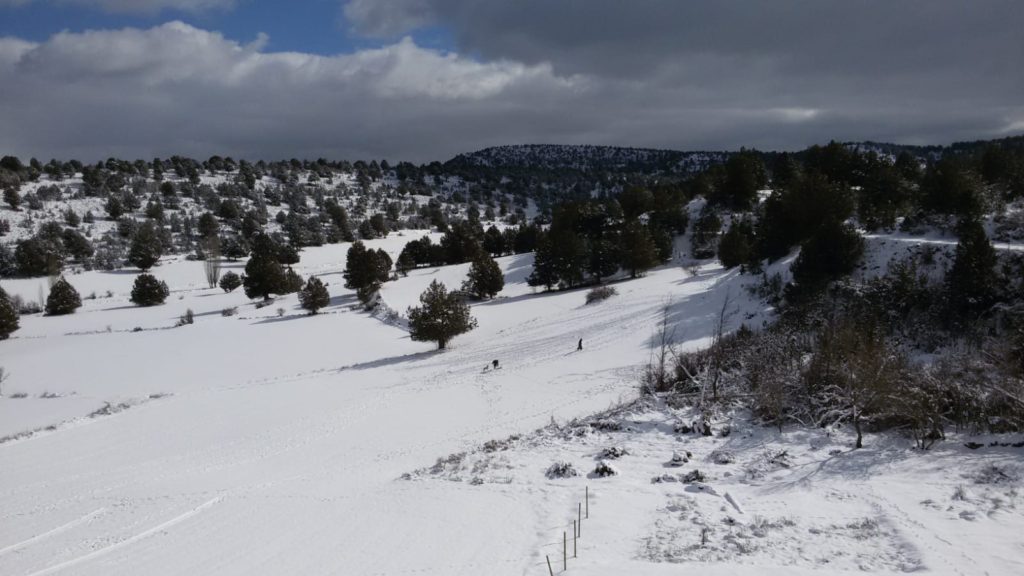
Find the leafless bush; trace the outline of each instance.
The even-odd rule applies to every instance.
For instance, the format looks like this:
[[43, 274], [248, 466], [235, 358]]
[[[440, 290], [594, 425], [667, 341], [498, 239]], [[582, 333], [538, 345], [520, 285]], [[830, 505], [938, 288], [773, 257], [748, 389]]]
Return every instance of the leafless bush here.
[[617, 290], [613, 287], [609, 286], [597, 286], [588, 291], [586, 298], [586, 304], [589, 304], [605, 300], [617, 294]]

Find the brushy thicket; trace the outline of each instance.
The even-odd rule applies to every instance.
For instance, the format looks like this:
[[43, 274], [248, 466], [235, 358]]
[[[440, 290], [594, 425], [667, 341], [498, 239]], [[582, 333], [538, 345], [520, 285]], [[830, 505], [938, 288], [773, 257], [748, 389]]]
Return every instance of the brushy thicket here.
[[653, 390], [667, 392], [673, 402], [700, 406], [708, 411], [746, 405], [765, 423], [781, 427], [790, 422], [811, 426], [849, 424], [857, 431], [859, 447], [863, 431], [898, 428], [911, 432], [919, 448], [927, 448], [951, 430], [994, 433], [1024, 430], [1024, 285], [1024, 256], [1008, 254], [1001, 256], [995, 283], [998, 291], [973, 307], [962, 301], [960, 281], [950, 273], [940, 281], [921, 271], [919, 261], [931, 257], [925, 252], [891, 266], [888, 274], [862, 285], [840, 283], [814, 298], [785, 306], [778, 322], [758, 332], [743, 327], [731, 334], [717, 337], [710, 348], [674, 356], [673, 366], [651, 380]]

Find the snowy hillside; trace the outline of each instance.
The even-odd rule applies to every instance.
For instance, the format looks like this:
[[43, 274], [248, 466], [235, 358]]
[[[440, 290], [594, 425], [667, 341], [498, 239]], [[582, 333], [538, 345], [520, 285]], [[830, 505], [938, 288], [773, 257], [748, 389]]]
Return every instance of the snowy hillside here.
[[[507, 283], [499, 298], [472, 305], [480, 326], [441, 352], [411, 340], [401, 326], [363, 312], [339, 276], [347, 244], [304, 249], [298, 271], [327, 281], [332, 303], [315, 317], [299, 309], [293, 294], [259, 309], [242, 295], [205, 287], [201, 263], [170, 257], [153, 270], [173, 291], [166, 305], [140, 309], [126, 301], [133, 273], [93, 271], [68, 276], [82, 294], [98, 293], [73, 316], [23, 316], [21, 330], [5, 343], [3, 363], [9, 374], [0, 403], [0, 498], [0, 573], [15, 575], [141, 573], [278, 574], [544, 574], [547, 556], [561, 562], [561, 535], [587, 488], [591, 518], [582, 523], [579, 558], [570, 560], [569, 570], [597, 574], [674, 574], [683, 562], [699, 562], [702, 573], [840, 574], [849, 571], [1011, 574], [1020, 569], [1020, 544], [1011, 537], [1023, 527], [1015, 447], [966, 451], [955, 444], [925, 455], [912, 453], [899, 435], [878, 439], [869, 450], [850, 453], [847, 432], [835, 430], [776, 432], [736, 420], [715, 422], [712, 439], [676, 429], [695, 415], [662, 406], [632, 403], [662, 320], [668, 320], [682, 351], [704, 346], [712, 339], [724, 300], [730, 300], [725, 329], [769, 320], [772, 311], [744, 288], [758, 280], [711, 264], [686, 269], [673, 262], [637, 280], [612, 282], [619, 294], [588, 306], [582, 290], [537, 294], [525, 284], [532, 255], [499, 258]], [[455, 287], [465, 277], [466, 265], [417, 269], [382, 290], [384, 304], [402, 313], [433, 278]], [[607, 478], [587, 477], [601, 451], [615, 445], [629, 453], [609, 462], [620, 474]], [[5, 281], [8, 292], [33, 299], [45, 279]], [[581, 477], [549, 480], [544, 471], [559, 460], [573, 464]], [[410, 234], [367, 242], [396, 256]], [[572, 421], [612, 408], [601, 424]], [[882, 256], [905, 245], [879, 237]], [[195, 324], [173, 327], [188, 308], [194, 312]], [[668, 463], [673, 452], [691, 453], [678, 469]], [[678, 480], [694, 468], [706, 475], [700, 482]]]

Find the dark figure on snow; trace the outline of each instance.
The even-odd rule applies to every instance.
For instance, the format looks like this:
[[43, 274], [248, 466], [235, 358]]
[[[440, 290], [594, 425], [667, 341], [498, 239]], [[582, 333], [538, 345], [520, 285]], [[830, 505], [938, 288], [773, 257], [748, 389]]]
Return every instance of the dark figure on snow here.
[[578, 344], [577, 351], [582, 351], [583, 349], [583, 342], [582, 338], [580, 338]]
[[496, 359], [492, 361], [493, 370], [494, 369], [498, 369], [499, 365], [499, 360]]

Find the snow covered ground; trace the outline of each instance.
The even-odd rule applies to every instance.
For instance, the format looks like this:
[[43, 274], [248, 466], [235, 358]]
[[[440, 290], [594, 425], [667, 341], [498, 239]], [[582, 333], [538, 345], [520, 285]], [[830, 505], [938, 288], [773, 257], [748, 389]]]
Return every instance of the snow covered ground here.
[[[82, 309], [68, 317], [23, 316], [21, 329], [0, 347], [0, 364], [11, 374], [0, 402], [0, 574], [15, 576], [54, 574], [544, 574], [586, 484], [594, 490], [580, 554], [569, 571], [590, 574], [680, 573], [678, 561], [696, 561], [702, 574], [790, 574], [927, 570], [942, 574], [1013, 574], [1023, 570], [1018, 482], [976, 487], [967, 476], [987, 463], [1020, 463], [1019, 448], [961, 450], [950, 443], [923, 457], [909, 452], [909, 442], [893, 436], [851, 455], [843, 438], [808, 432], [773, 433], [735, 422], [729, 438], [676, 437], [659, 408], [615, 415], [639, 432], [595, 432], [565, 439], [556, 431], [530, 433], [554, 421], [562, 423], [632, 401], [660, 321], [666, 316], [682, 348], [706, 345], [728, 297], [727, 325], [760, 325], [771, 311], [746, 293], [744, 284], [758, 281], [710, 264], [693, 271], [668, 265], [639, 280], [614, 282], [618, 296], [586, 306], [584, 290], [539, 295], [525, 284], [532, 256], [502, 257], [507, 285], [499, 298], [472, 306], [480, 326], [443, 352], [410, 340], [406, 332], [354, 307], [355, 295], [341, 286], [345, 244], [304, 250], [297, 272], [322, 276], [333, 298], [330, 307], [310, 318], [291, 295], [259, 310], [241, 294], [206, 288], [201, 263], [169, 259], [153, 270], [173, 291], [164, 306], [142, 309], [128, 303], [132, 272], [88, 272], [68, 277], [86, 299]], [[382, 290], [387, 306], [403, 313], [433, 278], [456, 288], [468, 266], [419, 269]], [[620, 443], [631, 452], [613, 463], [622, 473], [609, 479], [587, 479], [598, 449]], [[708, 473], [707, 490], [677, 482], [653, 484], [651, 477], [694, 469]], [[549, 481], [543, 471], [556, 459], [574, 462], [584, 477]], [[747, 473], [764, 454], [789, 449], [789, 467]], [[45, 279], [3, 282], [7, 291], [34, 300]], [[367, 243], [396, 254], [415, 232]], [[710, 525], [709, 548], [693, 551], [694, 523]], [[507, 450], [477, 452], [484, 442], [522, 434]], [[691, 451], [693, 466], [664, 468], [673, 450]], [[433, 473], [418, 473], [440, 456], [469, 452]], [[713, 464], [716, 448], [734, 453], [733, 464]], [[195, 314], [195, 324], [173, 327], [188, 308]], [[967, 486], [964, 499], [949, 500], [958, 484]], [[740, 555], [727, 536], [732, 537], [751, 549]], [[483, 369], [497, 358], [499, 370]]]

